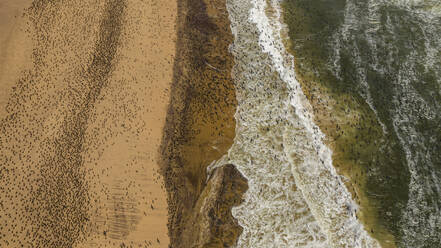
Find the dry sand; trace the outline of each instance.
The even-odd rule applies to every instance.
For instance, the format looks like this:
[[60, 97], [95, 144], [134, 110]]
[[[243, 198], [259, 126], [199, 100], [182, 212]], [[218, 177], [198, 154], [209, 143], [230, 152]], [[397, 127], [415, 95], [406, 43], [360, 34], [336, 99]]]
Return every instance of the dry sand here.
[[142, 0], [125, 0], [43, 1], [26, 1], [9, 0], [0, 2], [0, 130], [0, 213], [0, 247], [120, 247], [168, 247], [166, 194], [163, 180], [158, 170], [159, 149], [166, 115], [173, 69], [176, 37], [176, 1]]
[[7, 0], [0, 2], [0, 116], [3, 117], [6, 115], [5, 105], [6, 105], [12, 90], [13, 85], [19, 76], [20, 71], [25, 68], [29, 68], [33, 65], [30, 60], [31, 48], [30, 39], [27, 39], [25, 33], [21, 31], [25, 26], [25, 21], [22, 16], [25, 8], [30, 6], [31, 0]]

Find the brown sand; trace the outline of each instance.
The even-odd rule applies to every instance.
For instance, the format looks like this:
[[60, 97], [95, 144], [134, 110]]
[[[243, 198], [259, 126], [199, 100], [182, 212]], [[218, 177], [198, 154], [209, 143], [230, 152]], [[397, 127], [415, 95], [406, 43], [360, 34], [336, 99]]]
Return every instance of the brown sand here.
[[32, 0], [10, 0], [8, 1], [0, 1], [0, 116], [3, 117], [7, 114], [5, 108], [6, 104], [15, 82], [19, 76], [20, 71], [33, 66], [30, 60], [30, 56], [32, 47], [30, 43], [30, 39], [26, 39], [26, 33], [21, 31], [25, 26], [25, 21], [22, 16], [25, 8], [29, 6]]
[[[0, 247], [110, 247], [168, 247], [166, 194], [164, 184], [158, 169], [158, 152], [165, 120], [174, 60], [176, 34], [175, 27], [177, 2], [155, 0], [57, 1], [24, 1], [10, 1], [0, 2], [0, 30], [2, 34], [0, 41], [0, 199]], [[30, 7], [22, 17], [23, 7]]]
[[235, 244], [242, 230], [231, 214], [231, 208], [239, 204], [243, 193], [247, 189], [246, 181], [233, 166], [222, 167], [214, 172], [211, 178], [207, 178], [207, 166], [225, 154], [232, 144], [235, 134], [235, 122], [234, 115], [237, 105], [234, 85], [231, 75], [233, 60], [232, 56], [228, 51], [228, 46], [233, 42], [225, 0], [184, 0], [178, 2], [178, 28], [177, 57], [175, 67], [174, 81], [171, 94], [171, 100], [162, 149], [164, 162], [163, 167], [169, 199], [170, 217], [169, 228], [172, 247], [229, 247]]

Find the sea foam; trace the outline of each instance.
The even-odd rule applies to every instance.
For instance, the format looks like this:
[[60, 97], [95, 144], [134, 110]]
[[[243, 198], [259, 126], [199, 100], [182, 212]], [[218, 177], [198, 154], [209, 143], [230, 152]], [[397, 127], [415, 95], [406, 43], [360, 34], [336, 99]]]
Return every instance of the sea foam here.
[[294, 72], [294, 58], [285, 50], [282, 40], [284, 29], [281, 19], [281, 9], [278, 0], [269, 1], [270, 7], [265, 0], [226, 0], [234, 41], [231, 47], [236, 63], [232, 73], [236, 86], [238, 105], [236, 116], [236, 136], [234, 142], [227, 155], [210, 166], [209, 170], [227, 163], [235, 164], [239, 171], [248, 179], [249, 189], [244, 196], [244, 202], [233, 210], [233, 215], [244, 229], [236, 247], [343, 247], [379, 247], [378, 242], [369, 236], [357, 219], [355, 214], [358, 208], [332, 164], [332, 152], [324, 143], [325, 136], [313, 121], [312, 109], [303, 92]]
[[[414, 248], [418, 247], [435, 246], [441, 243], [440, 229], [441, 225], [441, 172], [437, 168], [437, 156], [439, 152], [434, 146], [432, 140], [437, 135], [432, 135], [435, 130], [429, 127], [421, 130], [421, 123], [437, 123], [441, 118], [441, 105], [436, 101], [436, 96], [441, 94], [441, 64], [440, 60], [441, 42], [440, 29], [441, 25], [441, 2], [437, 0], [368, 0], [365, 6], [363, 1], [351, 0], [345, 2], [344, 21], [338, 31], [334, 33], [331, 45], [334, 49], [330, 63], [336, 76], [339, 76], [341, 59], [340, 54], [345, 53], [351, 54], [354, 58], [352, 62], [356, 69], [354, 75], [358, 80], [360, 87], [360, 94], [371, 107], [375, 114], [377, 114], [371, 95], [376, 93], [369, 88], [369, 84], [375, 85], [374, 76], [368, 81], [365, 72], [369, 71], [378, 78], [388, 78], [382, 82], [387, 82], [381, 89], [391, 91], [391, 96], [386, 110], [391, 122], [388, 129], [396, 136], [405, 156], [410, 178], [409, 185], [402, 185], [409, 188], [408, 201], [400, 216], [401, 220], [398, 224], [400, 232], [401, 246]], [[362, 52], [371, 59], [369, 64], [361, 63], [359, 46], [365, 41], [369, 44]], [[381, 99], [377, 99], [377, 108], [381, 108]], [[412, 34], [405, 33], [406, 28], [412, 30]]]

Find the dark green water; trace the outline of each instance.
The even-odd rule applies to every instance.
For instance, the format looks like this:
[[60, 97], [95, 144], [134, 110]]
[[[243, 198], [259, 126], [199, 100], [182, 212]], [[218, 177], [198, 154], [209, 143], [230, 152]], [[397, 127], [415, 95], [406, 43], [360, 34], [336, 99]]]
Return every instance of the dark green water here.
[[352, 149], [346, 149], [346, 159], [366, 173], [366, 194], [375, 207], [379, 224], [393, 234], [398, 247], [441, 247], [441, 30], [441, 1], [367, 0], [285, 0], [284, 5], [285, 17], [292, 43], [291, 49], [297, 60], [298, 72], [314, 72], [317, 81], [335, 97], [349, 94], [358, 107], [357, 111], [368, 114], [363, 116], [364, 123], [359, 124], [355, 130], [354, 138], [345, 145]]

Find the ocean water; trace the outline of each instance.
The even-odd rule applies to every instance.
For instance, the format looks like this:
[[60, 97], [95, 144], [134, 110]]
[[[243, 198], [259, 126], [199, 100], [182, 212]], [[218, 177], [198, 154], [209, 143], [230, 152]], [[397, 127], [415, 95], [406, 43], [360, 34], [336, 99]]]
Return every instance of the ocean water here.
[[[227, 155], [215, 164], [211, 168], [227, 163], [234, 163], [248, 180], [249, 188], [242, 205], [233, 209], [233, 215], [245, 229], [238, 242], [237, 247], [333, 247], [379, 247], [378, 242], [369, 236], [355, 216], [357, 206], [332, 165], [332, 151], [323, 143], [324, 135], [313, 121], [312, 110], [296, 78], [293, 65], [293, 58], [284, 48], [282, 38], [283, 28], [279, 1], [271, 1], [269, 7], [266, 1], [246, 1], [236, 0], [227, 2], [234, 42], [231, 47], [236, 63], [232, 73], [235, 81], [238, 101], [236, 135], [234, 143]], [[268, 8], [272, 9], [272, 16], [267, 13]]]
[[[369, 104], [380, 120], [386, 124], [385, 131], [392, 133], [396, 136], [405, 155], [404, 165], [409, 171], [409, 184], [402, 187], [408, 187], [408, 200], [400, 209], [399, 220], [394, 228], [399, 247], [441, 247], [441, 110], [441, 2], [428, 0], [401, 0], [387, 1], [379, 0], [357, 1], [351, 0], [347, 1], [343, 11], [344, 20], [331, 38], [326, 40], [333, 51], [328, 58], [333, 62], [331, 68], [336, 75], [344, 79], [346, 76], [342, 73], [343, 59], [349, 63], [356, 78], [353, 87]], [[347, 54], [352, 54], [352, 59], [347, 59]]]
[[[441, 88], [441, 39], [440, 6], [438, 1], [337, 0], [333, 1], [307, 0], [226, 0], [234, 41], [230, 49], [236, 61], [232, 74], [235, 81], [238, 104], [236, 115], [236, 138], [227, 155], [210, 165], [209, 170], [227, 163], [233, 163], [248, 180], [249, 189], [244, 196], [244, 202], [233, 210], [233, 215], [244, 229], [236, 247], [382, 247], [357, 218], [359, 207], [344, 182], [346, 178], [339, 175], [333, 163], [333, 152], [325, 141], [327, 137], [314, 122], [314, 110], [304, 93], [294, 69], [294, 58], [284, 45], [284, 40], [289, 34], [294, 50], [307, 51], [310, 42], [315, 42], [314, 51], [323, 58], [308, 69], [329, 74], [335, 84], [327, 86], [346, 92], [353, 98], [366, 103], [381, 128], [382, 138], [377, 151], [379, 158], [359, 158], [370, 164], [366, 189], [373, 201], [377, 201], [379, 222], [394, 235], [397, 247], [441, 247], [441, 145]], [[313, 32], [303, 37], [296, 37], [295, 21], [300, 21], [308, 19]], [[289, 19], [286, 14], [304, 13]], [[300, 9], [304, 12], [289, 12], [290, 8]]]

